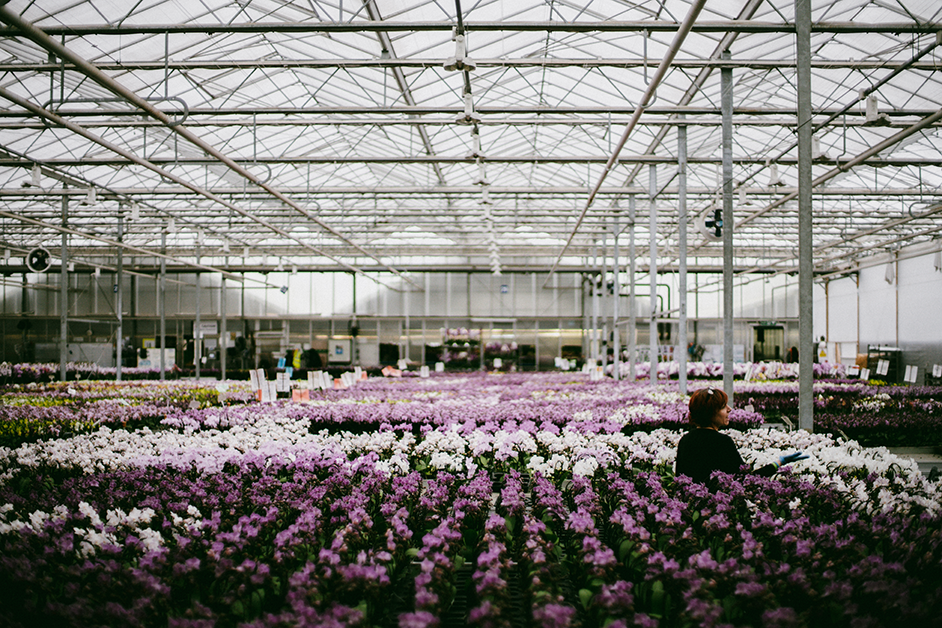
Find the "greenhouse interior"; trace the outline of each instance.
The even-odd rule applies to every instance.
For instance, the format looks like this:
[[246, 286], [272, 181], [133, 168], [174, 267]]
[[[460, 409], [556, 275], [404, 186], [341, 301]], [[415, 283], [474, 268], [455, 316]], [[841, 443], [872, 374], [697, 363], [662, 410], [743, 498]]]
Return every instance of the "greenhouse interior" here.
[[0, 626], [197, 628], [378, 627], [942, 627], [942, 20], [938, 0], [302, 0], [67, 0], [0, 0]]

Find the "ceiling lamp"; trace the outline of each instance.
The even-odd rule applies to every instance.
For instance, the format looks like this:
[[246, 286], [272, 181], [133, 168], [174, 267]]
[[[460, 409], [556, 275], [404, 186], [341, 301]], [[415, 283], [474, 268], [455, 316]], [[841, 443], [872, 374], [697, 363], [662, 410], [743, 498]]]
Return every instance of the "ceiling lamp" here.
[[471, 59], [466, 56], [466, 37], [462, 34], [457, 34], [454, 38], [456, 45], [456, 49], [455, 56], [448, 58], [445, 62], [443, 68], [448, 71], [474, 71], [476, 67], [476, 63]]
[[41, 187], [41, 168], [39, 164], [35, 163], [31, 169], [31, 174], [30, 179], [22, 182], [22, 187], [34, 187], [38, 188]]
[[481, 121], [481, 118], [474, 112], [472, 95], [469, 91], [464, 94], [464, 113], [457, 115], [455, 122], [459, 124], [463, 124], [467, 125], [471, 124], [475, 124]]
[[97, 204], [97, 193], [95, 187], [91, 187], [87, 190], [85, 198], [81, 201], [80, 205], [91, 206]]
[[865, 113], [865, 124], [869, 126], [886, 126], [890, 124], [887, 114], [879, 112], [879, 104], [876, 95], [870, 95], [866, 98]]

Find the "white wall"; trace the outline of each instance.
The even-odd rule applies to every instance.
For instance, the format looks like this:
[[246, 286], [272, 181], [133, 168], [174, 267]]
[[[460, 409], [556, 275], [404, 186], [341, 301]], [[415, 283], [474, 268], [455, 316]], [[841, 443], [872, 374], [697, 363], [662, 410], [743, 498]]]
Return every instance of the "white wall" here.
[[[860, 269], [858, 279], [846, 277], [829, 282], [826, 300], [823, 286], [816, 284], [814, 308], [815, 338], [826, 334], [828, 341], [846, 343], [859, 340], [858, 351], [865, 354], [869, 345], [897, 346], [903, 350], [903, 363], [920, 367], [919, 382], [932, 364], [942, 364], [942, 273], [934, 268], [934, 256], [939, 247], [938, 241], [901, 249], [897, 255], [874, 259], [875, 265]], [[892, 282], [887, 281], [887, 265], [891, 263], [896, 274]], [[824, 314], [827, 306], [827, 321]]]

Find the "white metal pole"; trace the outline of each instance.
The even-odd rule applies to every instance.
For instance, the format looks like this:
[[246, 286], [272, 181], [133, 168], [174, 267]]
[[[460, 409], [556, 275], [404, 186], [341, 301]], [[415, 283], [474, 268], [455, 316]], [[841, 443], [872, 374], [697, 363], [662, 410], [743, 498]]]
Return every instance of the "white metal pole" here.
[[[723, 281], [723, 387], [731, 406], [733, 401], [733, 304], [733, 215], [732, 182], [732, 120], [733, 88], [732, 69], [724, 66], [721, 70], [722, 155], [722, 207]], [[722, 58], [727, 61], [730, 57], [729, 51], [723, 51]]]
[[656, 196], [657, 192], [656, 166], [652, 163], [649, 167], [649, 250], [650, 264], [649, 268], [650, 290], [649, 354], [650, 372], [650, 384], [657, 385], [658, 357], [657, 316], [657, 244], [656, 240], [657, 222]]
[[682, 395], [687, 393], [687, 209], [686, 205], [687, 181], [687, 139], [686, 126], [681, 125], [677, 127], [678, 137], [678, 184], [679, 188], [678, 203], [678, 238], [679, 260], [679, 322], [677, 356], [679, 371], [678, 375], [679, 391]]

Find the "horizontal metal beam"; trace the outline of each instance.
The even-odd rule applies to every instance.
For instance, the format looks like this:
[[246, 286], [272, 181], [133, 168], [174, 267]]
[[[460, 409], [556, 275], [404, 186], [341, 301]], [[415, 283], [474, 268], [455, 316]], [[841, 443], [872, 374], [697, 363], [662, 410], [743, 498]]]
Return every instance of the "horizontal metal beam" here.
[[[564, 164], [569, 163], [606, 163], [610, 157], [602, 155], [489, 155], [483, 156], [414, 155], [288, 156], [267, 157], [263, 156], [251, 159], [234, 159], [232, 161], [248, 168], [255, 164], [352, 164], [365, 163], [388, 164], [419, 164], [452, 163], [476, 164], [478, 160], [488, 163]], [[57, 167], [104, 166], [120, 167], [134, 165], [133, 161], [116, 157], [87, 158], [57, 158], [42, 161], [44, 165]], [[895, 166], [942, 167], [942, 162], [939, 158], [893, 157], [875, 157], [863, 161], [858, 164], [876, 167]], [[644, 155], [619, 155], [615, 162], [623, 164], [677, 164], [677, 158], [672, 156]], [[204, 158], [170, 157], [164, 158], [153, 156], [148, 158], [148, 162], [159, 165], [183, 165], [206, 166], [218, 165], [218, 161]], [[733, 157], [733, 163], [745, 165], [765, 165], [769, 159], [763, 157]], [[720, 164], [722, 160], [716, 157], [688, 157], [688, 164]], [[0, 159], [0, 166], [26, 166], [21, 159]], [[786, 157], [775, 161], [780, 165], [797, 165], [798, 158]], [[820, 160], [816, 162], [827, 166], [835, 160]]]
[[[98, 62], [95, 66], [104, 71], [117, 72], [140, 71], [160, 71], [288, 69], [379, 68], [433, 69], [443, 68], [446, 58], [395, 58], [385, 59], [365, 58], [361, 59], [284, 59], [234, 60], [192, 59], [181, 61], [142, 61]], [[477, 68], [604, 68], [644, 68], [651, 64], [651, 60], [618, 58], [568, 59], [539, 57], [511, 59], [474, 57]], [[671, 67], [687, 69], [718, 68], [735, 68], [763, 70], [796, 68], [796, 61], [791, 59], [772, 60], [760, 59], [688, 59], [675, 60]], [[812, 69], [831, 70], [847, 69], [860, 71], [881, 70], [891, 71], [905, 65], [905, 61], [891, 60], [818, 59], [811, 62]], [[71, 71], [77, 69], [69, 63], [25, 62], [0, 62], [0, 72], [14, 73]], [[938, 64], [923, 62], [906, 65], [908, 69], [933, 72], [938, 70]]]
[[[182, 126], [219, 128], [232, 127], [281, 127], [304, 126], [451, 126], [455, 125], [454, 117], [447, 118], [425, 116], [414, 118], [370, 118], [362, 117], [336, 118], [274, 119], [245, 117], [240, 120], [204, 117], [182, 122]], [[476, 122], [481, 127], [514, 126], [579, 126], [614, 127], [627, 125], [628, 119], [603, 117], [559, 118], [541, 116], [537, 118], [501, 118], [491, 117]], [[98, 121], [86, 119], [82, 126], [87, 129], [100, 128], [121, 129], [163, 127], [161, 122], [134, 118], [128, 119]], [[665, 117], [643, 119], [643, 126], [672, 126], [703, 127], [720, 126], [723, 122], [718, 119], [707, 119], [685, 120]], [[733, 127], [797, 127], [796, 118], [769, 118], [757, 119], [750, 117], [733, 120]], [[0, 129], [33, 130], [47, 130], [49, 126], [37, 122], [0, 120]], [[852, 119], [841, 120], [839, 127], [864, 127], [872, 125], [864, 119], [856, 116]], [[909, 121], [887, 120], [881, 125], [887, 128], [903, 128], [910, 125]]]
[[[482, 192], [480, 186], [451, 186], [447, 187], [429, 186], [382, 186], [366, 187], [344, 186], [315, 186], [310, 188], [286, 186], [278, 186], [281, 192], [299, 197], [314, 196], [321, 202], [327, 197], [362, 198], [405, 196], [466, 196], [471, 203]], [[859, 187], [821, 187], [814, 190], [815, 197], [846, 197], [850, 196], [891, 197], [931, 197], [942, 196], [942, 190], [929, 188], [907, 187], [874, 189]], [[533, 197], [585, 195], [585, 188], [578, 186], [504, 186], [490, 185], [489, 190], [491, 196], [524, 196]], [[178, 185], [157, 188], [110, 188], [111, 192], [99, 192], [98, 200], [109, 200], [112, 194], [123, 202], [133, 198], [143, 198], [172, 196], [191, 197], [191, 191]], [[83, 197], [88, 193], [86, 188], [66, 188], [46, 189], [12, 187], [0, 189], [0, 198], [53, 198], [62, 196]], [[785, 186], [779, 187], [746, 186], [746, 195], [790, 195], [798, 188]], [[266, 194], [240, 188], [208, 188], [210, 192], [222, 196], [231, 195], [243, 198], [269, 198]], [[627, 195], [644, 193], [640, 186], [622, 187], [613, 186], [600, 188], [599, 195]], [[687, 187], [689, 195], [715, 195], [717, 187]], [[678, 187], [668, 186], [660, 189], [659, 198], [670, 198], [678, 193]], [[205, 207], [192, 205], [193, 211], [205, 213]], [[381, 212], [388, 208], [380, 207], [375, 210]]]
[[[385, 115], [407, 116], [418, 115], [456, 115], [465, 111], [462, 107], [407, 106], [368, 107], [340, 106], [283, 107], [250, 107], [200, 108], [189, 109], [187, 119], [203, 116], [301, 116], [356, 115], [376, 116]], [[636, 108], [631, 106], [590, 106], [577, 107], [557, 106], [511, 106], [475, 105], [475, 113], [480, 116], [503, 115], [564, 116], [583, 114], [610, 115], [632, 115]], [[143, 112], [132, 107], [122, 108], [70, 108], [60, 105], [55, 114], [65, 117], [139, 116]], [[645, 109], [644, 116], [683, 114], [687, 116], [721, 116], [720, 108], [711, 107], [676, 106], [652, 106]], [[797, 116], [797, 111], [793, 108], [769, 107], [738, 107], [733, 110], [733, 116]], [[880, 111], [890, 117], [925, 117], [934, 113], [936, 109], [915, 109], [898, 108]], [[30, 118], [34, 116], [25, 110], [2, 109], [0, 113], [0, 118]], [[823, 108], [813, 111], [813, 115], [826, 116], [839, 113], [840, 109]], [[865, 111], [847, 111], [848, 118], [865, 117]], [[176, 109], [170, 107], [155, 107], [168, 115], [172, 115]]]
[[[121, 36], [135, 34], [225, 34], [248, 33], [262, 34], [277, 33], [301, 34], [308, 33], [407, 32], [452, 32], [456, 24], [452, 21], [421, 21], [411, 22], [358, 20], [339, 22], [262, 22], [202, 24], [139, 24], [35, 25], [49, 36], [62, 37], [89, 36]], [[615, 20], [595, 21], [464, 21], [463, 25], [466, 32], [607, 32], [614, 33], [637, 32], [676, 32], [682, 23], [661, 20], [621, 21]], [[820, 21], [811, 24], [811, 33], [879, 33], [888, 34], [933, 33], [942, 31], [942, 23], [890, 22], [877, 23], [841, 21]], [[795, 33], [795, 24], [791, 22], [776, 22], [753, 20], [702, 20], [693, 25], [691, 31], [701, 33]], [[0, 28], [0, 36], [7, 37], [20, 35], [18, 28]]]

